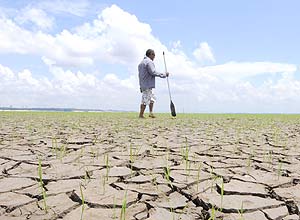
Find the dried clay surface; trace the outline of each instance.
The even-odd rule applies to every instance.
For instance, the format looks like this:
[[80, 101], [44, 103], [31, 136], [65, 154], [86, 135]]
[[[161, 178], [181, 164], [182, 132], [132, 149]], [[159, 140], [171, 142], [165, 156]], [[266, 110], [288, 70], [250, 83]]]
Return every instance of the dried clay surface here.
[[155, 118], [139, 119], [135, 113], [68, 113], [46, 112], [0, 112], [0, 219], [14, 220], [23, 219], [38, 220], [75, 219], [98, 220], [114, 219], [129, 220], [174, 220], [211, 219], [300, 220], [300, 115], [231, 115], [179, 114], [175, 120], [164, 114], [157, 114]]

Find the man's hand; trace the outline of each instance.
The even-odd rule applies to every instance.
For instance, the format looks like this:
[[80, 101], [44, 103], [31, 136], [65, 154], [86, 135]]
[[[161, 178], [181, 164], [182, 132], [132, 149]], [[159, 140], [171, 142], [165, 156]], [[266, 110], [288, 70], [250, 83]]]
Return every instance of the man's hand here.
[[166, 77], [170, 76], [169, 75], [169, 72], [166, 72]]

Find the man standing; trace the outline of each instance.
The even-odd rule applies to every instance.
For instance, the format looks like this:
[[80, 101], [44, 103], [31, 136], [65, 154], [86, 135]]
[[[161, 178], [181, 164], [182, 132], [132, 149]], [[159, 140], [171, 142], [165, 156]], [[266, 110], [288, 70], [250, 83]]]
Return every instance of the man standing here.
[[155, 57], [155, 53], [153, 49], [149, 49], [146, 51], [146, 55], [139, 65], [138, 64], [139, 78], [140, 90], [142, 94], [142, 99], [140, 107], [140, 111], [139, 118], [145, 118], [144, 116], [144, 112], [146, 108], [147, 105], [149, 105], [149, 113], [150, 111], [149, 117], [154, 118], [156, 118], [155, 117], [153, 113], [153, 107], [155, 100], [156, 99], [152, 90], [155, 86], [155, 77], [165, 78], [169, 76], [169, 72], [164, 73], [160, 73], [156, 71], [155, 66], [153, 61]]

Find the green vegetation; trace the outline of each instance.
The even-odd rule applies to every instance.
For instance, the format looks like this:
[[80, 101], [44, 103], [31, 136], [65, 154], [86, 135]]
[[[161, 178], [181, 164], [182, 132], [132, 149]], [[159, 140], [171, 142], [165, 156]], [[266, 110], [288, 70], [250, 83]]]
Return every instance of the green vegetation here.
[[46, 192], [44, 186], [44, 184], [42, 176], [42, 164], [41, 159], [39, 159], [38, 164], [38, 169], [39, 183], [42, 194], [43, 202], [43, 208], [47, 214], [48, 210], [46, 202]]
[[84, 219], [83, 218], [83, 214], [85, 209], [85, 202], [82, 188], [82, 184], [80, 184], [80, 192], [82, 204], [81, 203], [82, 207], [81, 212], [81, 216], [80, 220]]
[[120, 216], [120, 220], [126, 220], [126, 215], [127, 201], [127, 191], [126, 189], [124, 196], [122, 204], [121, 212]]
[[215, 215], [215, 209], [216, 208], [212, 207], [211, 210], [210, 218], [207, 220], [215, 220], [216, 219], [216, 215], [215, 217], [216, 213]]
[[244, 220], [244, 215], [243, 217], [244, 212], [243, 203], [242, 201], [240, 210], [238, 210], [238, 212], [240, 216], [239, 220]]
[[110, 167], [109, 164], [109, 156], [107, 153], [104, 157], [106, 169], [106, 180], [108, 181]]

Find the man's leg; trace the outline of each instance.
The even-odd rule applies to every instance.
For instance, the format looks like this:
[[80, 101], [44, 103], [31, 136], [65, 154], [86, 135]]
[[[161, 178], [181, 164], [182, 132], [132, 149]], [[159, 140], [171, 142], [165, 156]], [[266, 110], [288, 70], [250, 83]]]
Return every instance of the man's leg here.
[[154, 113], [153, 115], [153, 110], [154, 102], [151, 101], [149, 105], [149, 108], [150, 112], [149, 117], [155, 118]]
[[140, 111], [139, 118], [144, 118], [144, 112], [146, 108], [146, 105], [142, 104], [140, 106]]

